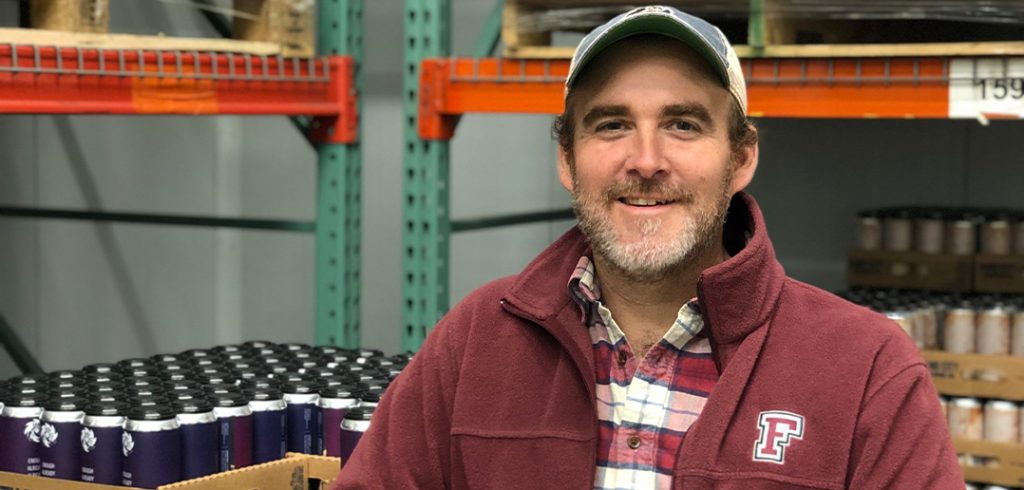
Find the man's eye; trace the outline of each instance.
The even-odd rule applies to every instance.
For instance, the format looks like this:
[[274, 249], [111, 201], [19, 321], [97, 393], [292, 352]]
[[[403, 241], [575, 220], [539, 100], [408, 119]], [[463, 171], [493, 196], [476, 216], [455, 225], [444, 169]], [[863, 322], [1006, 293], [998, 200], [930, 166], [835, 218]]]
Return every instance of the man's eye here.
[[597, 126], [597, 131], [601, 132], [612, 131], [619, 131], [625, 128], [624, 124], [619, 121], [610, 121], [601, 124]]
[[684, 131], [694, 131], [698, 130], [698, 127], [691, 123], [687, 121], [681, 120], [673, 122], [672, 127], [677, 130]]

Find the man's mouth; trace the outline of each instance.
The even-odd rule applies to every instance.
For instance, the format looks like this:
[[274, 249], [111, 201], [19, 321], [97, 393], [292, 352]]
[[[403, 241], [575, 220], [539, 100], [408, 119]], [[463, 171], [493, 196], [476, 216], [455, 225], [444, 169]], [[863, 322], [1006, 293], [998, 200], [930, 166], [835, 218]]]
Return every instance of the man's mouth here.
[[658, 199], [634, 197], [621, 197], [617, 200], [626, 205], [642, 207], [647, 207], [671, 204], [676, 201], [669, 199]]

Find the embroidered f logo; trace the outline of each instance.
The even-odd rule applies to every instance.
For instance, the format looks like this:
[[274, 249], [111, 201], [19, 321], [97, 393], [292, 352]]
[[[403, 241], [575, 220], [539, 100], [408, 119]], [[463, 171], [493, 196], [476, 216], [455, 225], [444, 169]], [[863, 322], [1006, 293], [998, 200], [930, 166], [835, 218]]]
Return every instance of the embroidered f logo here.
[[755, 445], [753, 456], [754, 461], [764, 461], [779, 464], [784, 464], [785, 448], [790, 445], [793, 439], [802, 439], [804, 431], [804, 417], [794, 413], [783, 411], [766, 411], [760, 413], [758, 422], [759, 430], [759, 437]]

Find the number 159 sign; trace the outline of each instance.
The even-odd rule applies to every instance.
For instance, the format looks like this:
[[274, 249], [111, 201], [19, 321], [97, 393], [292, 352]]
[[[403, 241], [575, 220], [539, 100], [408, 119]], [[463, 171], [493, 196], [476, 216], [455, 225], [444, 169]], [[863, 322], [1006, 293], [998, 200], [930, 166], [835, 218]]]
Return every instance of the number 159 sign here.
[[1007, 118], [1024, 118], [1024, 58], [981, 58], [979, 59], [954, 59], [950, 66], [949, 98], [950, 118]]

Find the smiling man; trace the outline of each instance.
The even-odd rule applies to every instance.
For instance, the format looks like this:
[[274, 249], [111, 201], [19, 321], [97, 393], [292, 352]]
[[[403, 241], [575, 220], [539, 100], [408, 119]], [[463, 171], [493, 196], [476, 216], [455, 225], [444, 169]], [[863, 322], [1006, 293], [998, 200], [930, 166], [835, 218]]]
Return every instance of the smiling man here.
[[498, 488], [941, 489], [964, 488], [930, 375], [910, 339], [886, 318], [786, 277], [774, 255], [757, 202], [742, 191], [752, 181], [758, 162], [758, 133], [746, 117], [746, 89], [737, 56], [720, 31], [704, 21], [669, 7], [642, 7], [619, 16], [589, 33], [577, 49], [566, 84], [565, 112], [554, 123], [560, 183], [570, 192], [579, 224], [546, 249], [518, 275], [493, 282], [472, 293], [439, 323], [411, 364], [387, 392], [363, 440], [339, 476], [334, 488]]

